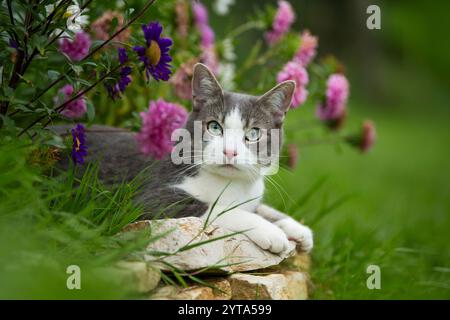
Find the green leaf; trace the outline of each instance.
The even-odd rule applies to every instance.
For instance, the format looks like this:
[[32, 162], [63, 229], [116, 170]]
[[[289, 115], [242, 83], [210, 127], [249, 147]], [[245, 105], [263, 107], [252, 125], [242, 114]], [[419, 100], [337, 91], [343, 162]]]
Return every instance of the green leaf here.
[[57, 79], [60, 75], [60, 73], [58, 71], [54, 70], [48, 70], [47, 74], [50, 80], [53, 81]]
[[83, 69], [83, 67], [79, 65], [71, 65], [72, 70], [74, 71], [77, 76], [78, 76], [82, 73]]
[[95, 117], [95, 109], [91, 101], [92, 100], [87, 100], [87, 115], [89, 122], [92, 122]]

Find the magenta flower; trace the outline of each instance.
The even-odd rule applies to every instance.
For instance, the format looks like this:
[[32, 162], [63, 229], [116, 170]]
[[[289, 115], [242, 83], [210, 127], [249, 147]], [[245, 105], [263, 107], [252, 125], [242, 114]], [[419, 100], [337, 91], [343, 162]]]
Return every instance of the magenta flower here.
[[272, 30], [267, 32], [265, 36], [267, 41], [271, 46], [277, 42], [289, 31], [291, 26], [295, 19], [295, 14], [292, 7], [289, 2], [282, 0], [278, 2], [278, 8], [273, 21], [272, 26]]
[[[60, 112], [64, 116], [71, 119], [76, 119], [80, 118], [85, 114], [87, 110], [85, 98], [86, 97], [82, 96], [77, 99], [67, 104]], [[67, 84], [60, 89], [58, 95], [54, 99], [55, 104], [60, 105], [65, 102], [69, 100], [72, 96], [74, 92], [73, 85]], [[62, 100], [61, 98], [62, 95]]]
[[159, 99], [160, 100], [150, 102], [149, 109], [147, 112], [142, 112], [140, 113], [143, 123], [140, 131], [137, 135], [136, 138], [140, 146], [140, 150], [143, 154], [152, 156], [157, 159], [161, 159], [172, 151], [173, 143], [171, 140], [171, 135], [173, 131], [184, 126], [187, 120], [188, 113], [182, 106]]
[[307, 30], [302, 33], [301, 38], [301, 42], [300, 47], [294, 58], [294, 60], [295, 60], [301, 63], [305, 67], [313, 60], [316, 55], [316, 51], [318, 43], [318, 39], [314, 36], [309, 33]]
[[71, 60], [75, 61], [79, 61], [83, 59], [88, 55], [91, 44], [91, 40], [88, 34], [82, 31], [80, 31], [75, 34], [73, 41], [67, 38], [62, 39], [59, 44], [59, 50], [63, 53], [67, 55]]
[[330, 123], [341, 124], [346, 115], [346, 106], [349, 94], [349, 85], [348, 81], [344, 75], [340, 74], [332, 74], [327, 81], [327, 88], [326, 95], [324, 103], [318, 105], [316, 113], [317, 117], [321, 120]]
[[307, 72], [305, 68], [299, 63], [295, 61], [289, 61], [284, 67], [277, 75], [277, 81], [282, 82], [288, 80], [292, 80], [296, 82], [296, 89], [293, 96], [292, 103], [292, 107], [296, 108], [303, 104], [306, 101], [308, 94], [306, 87], [309, 81], [309, 77]]

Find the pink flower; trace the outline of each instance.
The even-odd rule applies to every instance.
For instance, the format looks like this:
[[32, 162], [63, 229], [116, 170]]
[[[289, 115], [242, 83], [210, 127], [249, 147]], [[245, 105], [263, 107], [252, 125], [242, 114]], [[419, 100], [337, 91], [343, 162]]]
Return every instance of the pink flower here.
[[290, 169], [295, 169], [298, 163], [298, 149], [296, 144], [295, 144], [292, 143], [287, 146], [287, 164]]
[[[124, 26], [124, 18], [122, 14], [116, 11], [106, 10], [93, 24], [92, 22], [91, 28], [95, 34], [96, 38], [104, 41], [108, 40], [110, 36], [115, 32], [120, 29]], [[127, 28], [114, 38], [115, 41], [121, 42], [125, 42], [129, 39], [131, 32], [130, 28]], [[116, 27], [111, 31], [112, 23], [115, 18], [117, 21]]]
[[212, 46], [213, 47], [209, 47], [203, 48], [203, 52], [201, 56], [200, 61], [210, 68], [210, 69], [213, 73], [217, 75], [218, 73], [219, 67], [219, 63], [216, 51], [214, 47]]
[[366, 152], [369, 151], [374, 144], [376, 140], [376, 131], [375, 126], [373, 122], [369, 120], [366, 120], [363, 124], [361, 137], [359, 147], [362, 152]]
[[321, 120], [328, 122], [341, 123], [346, 114], [346, 106], [349, 94], [349, 85], [348, 81], [344, 75], [340, 74], [332, 74], [327, 81], [327, 89], [325, 102], [319, 105], [316, 112], [317, 117]]
[[[60, 113], [68, 118], [72, 119], [76, 119], [80, 118], [85, 114], [87, 110], [85, 98], [86, 97], [82, 96], [81, 97], [73, 101], [68, 104], [62, 109]], [[54, 98], [55, 104], [59, 105], [67, 101], [72, 97], [74, 90], [73, 85], [68, 84], [64, 86], [59, 90], [59, 95]], [[63, 97], [61, 100], [61, 95]]]
[[291, 26], [295, 19], [295, 14], [292, 7], [289, 2], [283, 0], [278, 2], [278, 8], [273, 21], [272, 26], [272, 30], [266, 33], [266, 40], [271, 46], [277, 42], [289, 31]]
[[188, 6], [187, 2], [183, 1], [177, 1], [175, 5], [177, 32], [181, 39], [185, 39], [188, 35], [188, 29], [189, 19]]
[[214, 32], [210, 26], [208, 25], [201, 25], [199, 28], [201, 35], [201, 46], [205, 48], [207, 48], [213, 46], [215, 41], [215, 36]]
[[317, 37], [313, 36], [307, 30], [302, 33], [301, 38], [301, 42], [300, 47], [294, 58], [294, 60], [299, 61], [302, 65], [306, 67], [314, 58], [316, 55], [316, 50], [318, 42], [318, 41]]
[[192, 5], [193, 12], [196, 25], [201, 37], [201, 47], [209, 47], [214, 45], [215, 36], [214, 32], [210, 26], [208, 22], [208, 13], [206, 7], [202, 4], [198, 2], [193, 2]]
[[171, 140], [171, 135], [173, 131], [184, 126], [187, 120], [187, 111], [182, 106], [159, 99], [160, 100], [150, 102], [149, 109], [147, 112], [142, 112], [140, 113], [143, 123], [140, 131], [137, 135], [136, 138], [140, 146], [140, 151], [146, 155], [150, 155], [157, 159], [161, 159], [172, 151], [173, 143]]
[[191, 59], [189, 62], [183, 63], [177, 71], [169, 81], [174, 85], [176, 95], [180, 98], [188, 100], [192, 98], [192, 89], [191, 84], [193, 72], [193, 67], [197, 61], [197, 59]]
[[277, 75], [277, 81], [280, 82], [288, 80], [292, 80], [296, 82], [296, 89], [293, 96], [292, 103], [292, 107], [294, 108], [298, 107], [303, 104], [306, 100], [308, 95], [308, 90], [307, 92], [306, 85], [308, 84], [309, 80], [308, 74], [304, 67], [299, 63], [295, 61], [289, 61], [284, 67]]
[[194, 13], [194, 18], [198, 26], [199, 25], [204, 25], [208, 24], [208, 14], [207, 10], [205, 6], [199, 2], [195, 1], [193, 1], [192, 5], [193, 15]]
[[91, 44], [90, 38], [88, 34], [82, 31], [77, 32], [73, 40], [67, 39], [69, 38], [64, 38], [60, 41], [59, 48], [60, 51], [68, 56], [71, 60], [75, 61], [79, 61], [83, 59], [88, 55]]

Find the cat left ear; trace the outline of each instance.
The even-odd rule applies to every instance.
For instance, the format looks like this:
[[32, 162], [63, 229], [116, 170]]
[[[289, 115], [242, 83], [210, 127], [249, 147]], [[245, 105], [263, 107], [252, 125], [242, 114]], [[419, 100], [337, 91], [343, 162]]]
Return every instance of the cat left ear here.
[[201, 109], [204, 105], [208, 105], [210, 103], [214, 103], [223, 96], [223, 91], [220, 85], [211, 71], [205, 64], [197, 63], [194, 67], [193, 73], [192, 84], [192, 93], [194, 110], [197, 109]]
[[274, 109], [279, 112], [281, 111], [283, 114], [287, 112], [291, 104], [292, 98], [296, 88], [296, 85], [295, 81], [289, 80], [280, 83], [262, 96], [258, 99], [258, 103]]

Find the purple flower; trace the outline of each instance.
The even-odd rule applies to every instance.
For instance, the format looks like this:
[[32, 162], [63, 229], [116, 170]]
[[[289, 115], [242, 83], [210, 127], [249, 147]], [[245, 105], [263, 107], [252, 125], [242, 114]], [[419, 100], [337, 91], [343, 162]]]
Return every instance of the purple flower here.
[[171, 140], [171, 135], [173, 131], [184, 126], [187, 119], [187, 111], [182, 106], [159, 99], [160, 100], [150, 102], [149, 109], [147, 112], [142, 112], [140, 113], [143, 123], [140, 131], [137, 135], [136, 138], [140, 146], [140, 151], [146, 155], [150, 155], [157, 159], [161, 159], [172, 151], [173, 143]]
[[215, 38], [215, 34], [211, 27], [208, 25], [200, 25], [199, 28], [201, 36], [201, 46], [205, 48], [210, 48], [208, 47], [214, 46]]
[[72, 151], [71, 153], [72, 159], [75, 165], [79, 164], [81, 166], [84, 162], [84, 157], [87, 156], [87, 149], [85, 135], [85, 129], [83, 125], [81, 124], [77, 124], [76, 127], [71, 130], [73, 142]]
[[[85, 114], [87, 110], [85, 98], [86, 97], [82, 96], [77, 99], [69, 103], [62, 109], [60, 113], [66, 117], [72, 119], [76, 119], [80, 118]], [[73, 85], [67, 84], [60, 89], [58, 95], [54, 99], [55, 104], [59, 105], [71, 99], [74, 92]], [[62, 100], [61, 98], [62, 95]]]
[[193, 1], [192, 4], [192, 9], [195, 21], [196, 21], [197, 25], [207, 25], [208, 23], [208, 14], [207, 10], [205, 6], [199, 2], [195, 1]]
[[310, 32], [306, 30], [302, 33], [301, 38], [301, 42], [300, 47], [294, 58], [294, 60], [299, 61], [302, 65], [306, 67], [314, 58], [316, 56], [316, 52], [318, 41], [317, 37], [314, 36], [310, 34]]
[[91, 44], [90, 38], [88, 34], [82, 31], [77, 32], [73, 40], [73, 41], [67, 38], [62, 39], [59, 44], [59, 50], [63, 53], [67, 55], [71, 60], [75, 61], [79, 61], [83, 59], [88, 55]]
[[119, 62], [121, 64], [125, 64], [129, 59], [125, 48], [118, 48], [118, 52]]
[[18, 50], [18, 45], [17, 41], [13, 40], [15, 39], [10, 38], [9, 41], [9, 46], [14, 49]]
[[295, 14], [289, 2], [283, 0], [278, 2], [278, 8], [273, 21], [272, 26], [272, 30], [266, 33], [266, 40], [271, 46], [277, 42], [289, 31], [291, 26], [295, 19]]
[[132, 49], [139, 55], [139, 59], [144, 63], [147, 79], [150, 79], [150, 75], [157, 81], [161, 80], [166, 81], [169, 79], [171, 72], [169, 63], [173, 60], [169, 54], [170, 47], [173, 41], [169, 38], [163, 38], [161, 35], [163, 28], [159, 22], [152, 22], [147, 25], [142, 25], [142, 29], [146, 40], [146, 47], [136, 46]]
[[214, 31], [213, 31], [208, 22], [208, 12], [205, 6], [198, 2], [192, 2], [192, 8], [196, 25], [201, 37], [201, 47], [208, 48], [214, 45], [215, 37]]
[[349, 85], [348, 81], [344, 75], [340, 74], [332, 74], [327, 81], [327, 88], [325, 100], [324, 102], [318, 105], [316, 113], [317, 117], [321, 120], [329, 123], [333, 123], [340, 124], [344, 119], [346, 115], [346, 104], [348, 99], [349, 93]]
[[296, 108], [303, 104], [306, 101], [308, 94], [306, 87], [309, 81], [309, 77], [307, 72], [303, 66], [299, 63], [295, 61], [289, 61], [284, 67], [277, 75], [277, 81], [282, 82], [288, 80], [292, 80], [296, 82], [296, 89], [293, 96], [292, 103], [292, 107]]
[[[120, 69], [120, 74], [118, 82], [112, 85], [110, 84], [105, 84], [107, 90], [110, 97], [114, 100], [118, 97], [119, 93], [124, 93], [126, 88], [132, 81], [130, 74], [131, 74], [132, 70], [130, 66], [125, 66]], [[129, 59], [125, 49], [123, 48], [118, 48], [118, 55], [119, 61], [121, 65], [125, 64]]]
[[205, 6], [198, 2], [192, 2], [192, 8], [196, 25], [201, 37], [200, 45], [202, 53], [200, 61], [206, 65], [211, 69], [213, 73], [218, 74], [219, 63], [215, 49], [215, 34], [213, 30], [210, 26], [208, 22], [208, 12]]

